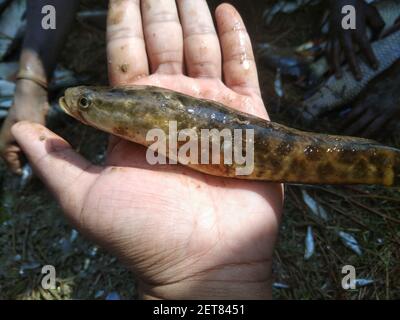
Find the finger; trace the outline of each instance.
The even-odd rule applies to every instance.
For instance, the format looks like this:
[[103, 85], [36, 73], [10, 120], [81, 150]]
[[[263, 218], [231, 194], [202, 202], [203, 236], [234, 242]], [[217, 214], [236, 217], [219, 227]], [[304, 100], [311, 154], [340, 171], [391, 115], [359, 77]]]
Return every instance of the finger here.
[[178, 74], [183, 72], [183, 43], [182, 28], [180, 24], [177, 8], [174, 0], [143, 0], [142, 4], [143, 24], [148, 56], [150, 61], [151, 72], [155, 72], [165, 74]]
[[354, 123], [346, 130], [345, 134], [350, 135], [355, 135], [358, 133], [366, 126], [372, 121], [374, 120], [374, 116], [372, 112], [370, 110], [369, 112], [361, 117], [358, 121]]
[[182, 24], [184, 40], [184, 51], [186, 63], [186, 70], [189, 76], [194, 77], [204, 77], [221, 78], [221, 50], [218, 37], [214, 25], [206, 0], [178, 0], [178, 5]]
[[234, 7], [228, 4], [221, 4], [216, 10], [216, 18], [222, 51], [223, 61], [223, 70], [224, 80], [227, 86], [238, 93], [246, 95], [253, 94], [260, 96], [260, 91], [256, 66], [254, 60], [254, 56], [250, 39], [243, 22], [239, 14]]
[[379, 12], [375, 6], [371, 5], [367, 6], [366, 15], [367, 22], [372, 29], [373, 33], [372, 37], [372, 41], [378, 38], [381, 32], [385, 26], [385, 23]]
[[361, 33], [363, 34], [361, 36], [357, 35], [357, 41], [360, 47], [363, 54], [364, 54], [372, 68], [377, 69], [379, 65], [379, 63], [371, 46], [370, 42], [367, 37], [365, 33]]
[[369, 138], [371, 138], [375, 136], [381, 131], [383, 131], [383, 127], [385, 124], [389, 119], [384, 115], [380, 116], [382, 117], [379, 117], [370, 123], [366, 128], [361, 134], [363, 136]]
[[16, 123], [12, 128], [12, 133], [28, 159], [35, 171], [42, 179], [58, 199], [68, 215], [75, 223], [79, 224], [79, 217], [74, 215], [80, 212], [86, 194], [92, 184], [97, 177], [99, 172], [98, 168], [92, 165], [85, 159], [74, 151], [66, 141], [49, 130], [42, 125], [25, 121]]
[[21, 150], [16, 144], [14, 139], [11, 133], [11, 127], [13, 123], [8, 116], [4, 122], [1, 128], [0, 137], [0, 150], [1, 156], [5, 162], [10, 171], [16, 174], [22, 174], [22, 165], [20, 159]]
[[342, 39], [342, 43], [346, 57], [348, 61], [350, 68], [354, 75], [357, 80], [361, 80], [362, 78], [361, 71], [356, 57], [354, 48], [351, 37], [347, 33]]
[[11, 172], [18, 175], [22, 174], [22, 173], [21, 150], [19, 146], [15, 144], [10, 144], [6, 146], [2, 152], [2, 156], [5, 161], [7, 166]]
[[109, 80], [112, 85], [117, 85], [128, 84], [144, 76], [148, 75], [149, 71], [144, 39], [142, 28], [142, 24], [140, 8], [140, 0], [129, 0], [124, 1], [116, 0], [110, 0], [107, 23], [107, 50], [108, 60]]

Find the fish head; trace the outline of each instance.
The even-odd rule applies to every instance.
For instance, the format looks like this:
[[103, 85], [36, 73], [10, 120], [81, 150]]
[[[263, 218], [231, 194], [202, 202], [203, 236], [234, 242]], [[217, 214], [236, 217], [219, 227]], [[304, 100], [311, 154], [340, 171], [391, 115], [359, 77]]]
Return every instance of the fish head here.
[[127, 135], [131, 135], [130, 128], [136, 128], [135, 132], [143, 130], [141, 137], [147, 133], [147, 130], [153, 126], [156, 112], [158, 105], [152, 97], [155, 96], [149, 93], [148, 87], [135, 85], [135, 86], [106, 87], [82, 86], [74, 87], [66, 89], [64, 96], [60, 98], [59, 103], [62, 110], [82, 123], [112, 134], [127, 138]]
[[88, 110], [91, 106], [92, 102], [91, 90], [87, 87], [79, 86], [81, 87], [74, 87], [66, 89], [64, 96], [59, 99], [59, 104], [62, 110], [69, 115], [82, 122], [86, 123], [84, 115]]
[[85, 124], [107, 131], [114, 125], [113, 121], [116, 103], [120, 97], [115, 97], [112, 91], [102, 87], [79, 86], [66, 89], [63, 97], [60, 98], [59, 103], [62, 110], [79, 121]]

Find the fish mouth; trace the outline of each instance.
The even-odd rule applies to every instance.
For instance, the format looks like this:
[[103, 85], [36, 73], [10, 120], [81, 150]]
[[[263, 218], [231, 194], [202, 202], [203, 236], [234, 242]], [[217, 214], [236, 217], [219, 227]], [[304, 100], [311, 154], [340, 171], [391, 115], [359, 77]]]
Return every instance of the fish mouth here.
[[65, 113], [74, 118], [82, 122], [83, 123], [87, 124], [88, 123], [84, 120], [79, 111], [77, 112], [73, 112], [69, 106], [66, 100], [65, 96], [61, 96], [59, 100], [59, 104], [61, 108]]
[[65, 96], [62, 96], [59, 100], [59, 104], [62, 110], [66, 113], [71, 116], [73, 116], [69, 110], [68, 106], [66, 102]]

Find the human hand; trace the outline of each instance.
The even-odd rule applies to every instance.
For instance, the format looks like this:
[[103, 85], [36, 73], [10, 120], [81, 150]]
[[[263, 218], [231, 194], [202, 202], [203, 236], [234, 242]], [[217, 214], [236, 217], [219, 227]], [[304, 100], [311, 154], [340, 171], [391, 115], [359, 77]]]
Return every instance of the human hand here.
[[[361, 80], [362, 76], [358, 61], [357, 60], [355, 43], [359, 46], [362, 54], [365, 56], [369, 64], [375, 69], [380, 65], [374, 53], [367, 35], [367, 26], [370, 26], [373, 31], [373, 35], [372, 40], [376, 38], [382, 30], [385, 24], [377, 9], [373, 6], [368, 4], [363, 0], [330, 0], [329, 4], [331, 17], [330, 20], [330, 41], [328, 47], [328, 52], [330, 63], [334, 71], [337, 78], [341, 78], [342, 74], [341, 65], [341, 55], [343, 50], [350, 67], [356, 79]], [[342, 8], [347, 5], [352, 5], [356, 11], [356, 29], [351, 29], [345, 30], [342, 26], [342, 22], [343, 14], [341, 13]]]
[[[79, 230], [123, 260], [139, 279], [139, 287], [144, 297], [169, 298], [269, 298], [271, 294], [271, 261], [282, 209], [283, 193], [281, 185], [208, 176], [179, 165], [152, 166], [147, 163], [144, 148], [131, 142], [113, 137], [108, 150], [106, 167], [94, 166], [72, 150], [68, 143], [42, 126], [21, 121], [13, 127], [13, 133], [36, 171], [56, 196], [67, 216]], [[111, 1], [108, 20], [108, 56], [111, 85], [132, 84], [157, 85], [198, 97], [216, 100], [237, 109], [268, 118], [261, 98], [250, 40], [240, 16], [232, 6], [225, 4], [216, 9], [217, 35], [205, 0], [177, 0], [180, 17], [174, 0], [143, 0], [139, 8], [139, 1]]]
[[45, 124], [45, 117], [48, 110], [48, 104], [47, 91], [42, 87], [34, 82], [29, 80], [22, 79], [17, 81], [13, 104], [9, 110], [8, 114], [2, 125], [0, 133], [0, 155], [6, 163], [10, 170], [14, 173], [21, 174], [22, 161], [21, 158], [22, 154], [21, 149], [17, 144], [11, 132], [11, 127], [19, 121], [26, 120], [42, 124]]

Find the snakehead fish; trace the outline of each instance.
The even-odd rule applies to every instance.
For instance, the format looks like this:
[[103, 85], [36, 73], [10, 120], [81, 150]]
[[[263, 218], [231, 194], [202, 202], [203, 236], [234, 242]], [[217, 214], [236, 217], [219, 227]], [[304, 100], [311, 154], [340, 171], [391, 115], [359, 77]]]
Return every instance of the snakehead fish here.
[[[323, 113], [350, 102], [360, 94], [367, 86], [369, 82], [394, 64], [400, 57], [400, 30], [391, 33], [385, 37], [373, 42], [371, 46], [380, 64], [377, 70], [372, 69], [362, 58], [358, 59], [363, 77], [360, 81], [356, 81], [348, 66], [345, 67], [342, 78], [338, 79], [333, 75], [328, 78], [317, 90], [313, 95], [305, 100], [303, 104], [304, 108], [303, 114], [305, 119], [311, 119]], [[400, 1], [396, 0], [385, 0], [377, 3], [376, 6], [385, 22], [385, 30], [389, 29], [400, 15]], [[315, 64], [314, 69], [326, 70], [327, 63], [324, 58]]]
[[114, 87], [115, 88], [82, 86], [67, 89], [64, 96], [60, 100], [60, 106], [65, 112], [83, 123], [133, 142], [149, 147], [155, 141], [147, 141], [146, 136], [149, 130], [157, 128], [169, 134], [169, 121], [177, 121], [177, 130], [194, 129], [199, 135], [202, 129], [233, 130], [238, 129], [243, 130], [252, 129], [254, 133], [254, 169], [250, 175], [236, 176], [235, 165], [225, 165], [222, 160], [217, 164], [186, 164], [193, 169], [210, 175], [244, 179], [306, 184], [378, 184], [388, 186], [394, 186], [400, 183], [400, 150], [382, 145], [370, 140], [303, 132], [238, 111], [214, 101], [201, 99], [158, 87], [146, 86]]

